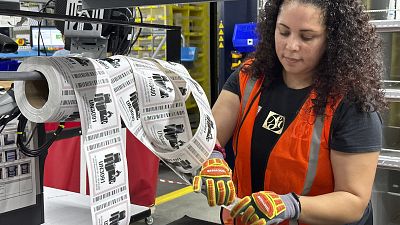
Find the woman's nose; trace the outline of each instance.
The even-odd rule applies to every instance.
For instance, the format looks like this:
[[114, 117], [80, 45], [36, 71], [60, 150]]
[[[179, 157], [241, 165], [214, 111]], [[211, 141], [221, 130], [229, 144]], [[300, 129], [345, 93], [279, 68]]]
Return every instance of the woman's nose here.
[[286, 48], [291, 51], [298, 51], [300, 49], [299, 40], [298, 40], [294, 37], [292, 36], [287, 39]]

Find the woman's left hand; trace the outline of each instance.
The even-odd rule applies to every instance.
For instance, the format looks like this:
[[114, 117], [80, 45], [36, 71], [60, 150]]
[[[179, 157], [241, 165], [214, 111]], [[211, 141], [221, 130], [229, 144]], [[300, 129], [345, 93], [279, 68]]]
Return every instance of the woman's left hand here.
[[267, 191], [262, 191], [260, 192], [254, 193], [250, 196], [247, 196], [242, 199], [232, 208], [231, 213], [231, 217], [236, 217], [241, 216], [241, 219], [244, 224], [251, 224], [262, 225], [277, 224], [285, 220], [292, 219], [298, 219], [300, 212], [300, 205], [298, 200], [294, 193], [290, 193], [285, 195], [279, 195], [273, 192]]

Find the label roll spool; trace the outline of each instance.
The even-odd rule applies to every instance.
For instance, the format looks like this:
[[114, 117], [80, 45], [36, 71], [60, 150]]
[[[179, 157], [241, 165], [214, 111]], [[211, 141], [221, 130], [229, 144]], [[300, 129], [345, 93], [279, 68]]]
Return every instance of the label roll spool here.
[[79, 112], [74, 90], [61, 72], [48, 57], [32, 57], [27, 59], [19, 66], [18, 71], [36, 71], [41, 73], [45, 78], [45, 80], [29, 81], [17, 81], [14, 83], [15, 87], [15, 96], [17, 104], [22, 114], [30, 121], [37, 123], [68, 121], [75, 121], [79, 120]]
[[[115, 109], [110, 115], [120, 113], [127, 127], [144, 145], [161, 159], [182, 178], [190, 184], [190, 179], [183, 174], [194, 174], [210, 156], [216, 140], [216, 127], [206, 94], [199, 84], [194, 80], [183, 66], [175, 63], [152, 59], [139, 59], [123, 56], [115, 56], [108, 58], [95, 60], [86, 58], [70, 57], [39, 57], [29, 58], [21, 64], [18, 71], [37, 71], [43, 74], [46, 80], [40, 81], [25, 81], [15, 82], [17, 103], [25, 117], [34, 122], [55, 122], [76, 120], [81, 116], [82, 127], [86, 125], [90, 128], [97, 121], [107, 123], [108, 113], [104, 104], [97, 104], [97, 94], [105, 83], [109, 83], [113, 91], [107, 91], [107, 95], [116, 96], [113, 102], [119, 110]], [[191, 92], [199, 110], [200, 118], [199, 125], [193, 134], [185, 104], [185, 102]], [[81, 94], [88, 91], [88, 83], [94, 92], [86, 97]], [[102, 80], [86, 80], [95, 77]], [[103, 100], [101, 102], [112, 102]]]
[[39, 71], [46, 79], [42, 81], [24, 81], [16, 82], [15, 89], [17, 105], [28, 120], [39, 123], [48, 122], [54, 122], [75, 120], [81, 117], [82, 139], [81, 150], [85, 153], [86, 163], [88, 171], [92, 225], [104, 225], [117, 214], [124, 215], [118, 222], [122, 225], [128, 225], [130, 220], [130, 203], [127, 164], [125, 154], [125, 147], [122, 140], [120, 115], [118, 111], [115, 96], [108, 76], [93, 59], [73, 57], [35, 57], [26, 59], [21, 65], [18, 71]]

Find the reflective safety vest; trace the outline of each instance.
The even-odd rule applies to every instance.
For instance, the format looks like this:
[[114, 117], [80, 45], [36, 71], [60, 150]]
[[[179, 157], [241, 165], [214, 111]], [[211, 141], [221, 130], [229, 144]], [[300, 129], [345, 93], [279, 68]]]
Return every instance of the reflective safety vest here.
[[[316, 116], [312, 108], [312, 99], [316, 97], [316, 93], [312, 91], [295, 118], [282, 134], [270, 153], [265, 173], [264, 184], [264, 190], [273, 191], [279, 194], [286, 194], [291, 192], [295, 192], [299, 195], [313, 196], [333, 192], [334, 188], [334, 181], [330, 158], [330, 151], [328, 143], [332, 118], [340, 100], [333, 105], [328, 103], [325, 110], [325, 115], [321, 116]], [[262, 78], [255, 80], [241, 71], [239, 75], [239, 80], [241, 97], [241, 109], [233, 140], [233, 147], [235, 155], [235, 163], [233, 179], [236, 187], [238, 197], [241, 198], [252, 194], [251, 159], [252, 133], [258, 109], [261, 92], [261, 87], [263, 82]], [[280, 224], [289, 224], [289, 221], [286, 222]], [[241, 223], [237, 220], [236, 225]], [[292, 220], [290, 224], [294, 224]]]

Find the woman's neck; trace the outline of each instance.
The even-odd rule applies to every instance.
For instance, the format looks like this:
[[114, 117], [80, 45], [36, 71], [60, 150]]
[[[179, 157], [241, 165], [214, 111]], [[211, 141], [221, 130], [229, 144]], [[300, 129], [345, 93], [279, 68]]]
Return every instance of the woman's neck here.
[[302, 89], [311, 86], [313, 82], [312, 75], [310, 74], [292, 74], [288, 73], [285, 71], [283, 71], [282, 73], [284, 84], [285, 82], [286, 86], [292, 89]]

